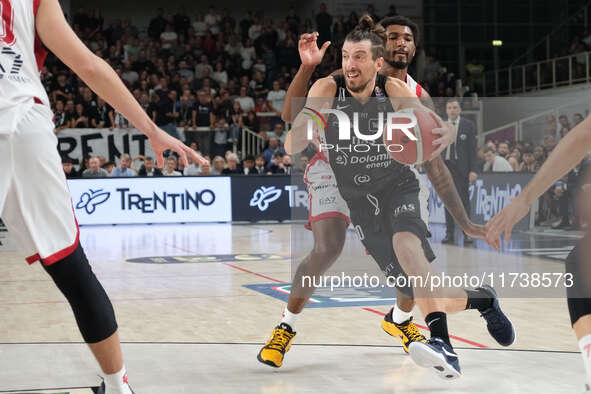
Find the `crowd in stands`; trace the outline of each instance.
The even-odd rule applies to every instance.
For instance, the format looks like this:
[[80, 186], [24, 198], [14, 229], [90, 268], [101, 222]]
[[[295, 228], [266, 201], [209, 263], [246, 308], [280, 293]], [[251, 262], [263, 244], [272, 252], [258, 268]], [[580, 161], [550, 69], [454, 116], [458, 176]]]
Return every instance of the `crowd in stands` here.
[[[482, 172], [537, 172], [556, 145], [570, 130], [583, 121], [583, 114], [575, 113], [570, 120], [566, 114], [559, 115], [558, 119], [553, 115], [547, 116], [543, 144], [536, 145], [525, 141], [488, 141], [478, 150], [477, 155]], [[577, 192], [588, 178], [583, 176], [591, 167], [591, 154], [578, 165], [578, 166], [550, 188], [539, 201], [539, 206], [536, 225], [550, 225], [554, 228], [580, 228], [584, 225], [578, 222], [577, 207], [575, 199]]]
[[[233, 17], [229, 9], [219, 9], [213, 5], [194, 15], [181, 8], [170, 14], [160, 8], [145, 29], [140, 29], [129, 19], [105, 22], [98, 7], [92, 11], [80, 8], [70, 19], [74, 31], [93, 52], [111, 65], [144, 109], [157, 125], [173, 136], [183, 139], [187, 144], [196, 143], [199, 152], [212, 158], [219, 157], [226, 160], [226, 151], [231, 150], [243, 159], [247, 152], [239, 152], [243, 127], [262, 138], [264, 149], [276, 150], [275, 145], [282, 146], [285, 139], [285, 125], [280, 118], [287, 89], [300, 64], [297, 45], [301, 32], [319, 31], [319, 45], [328, 40], [332, 42], [313, 79], [327, 75], [340, 67], [340, 50], [346, 34], [356, 25], [362, 12], [367, 12], [376, 20], [396, 14], [396, 8], [391, 6], [387, 15], [376, 15], [373, 5], [347, 16], [332, 16], [323, 3], [313, 19], [302, 19], [294, 7], [282, 18], [271, 18], [261, 13], [249, 12], [239, 19]], [[55, 118], [55, 132], [59, 135], [64, 129], [87, 128], [124, 129], [131, 127], [129, 122], [89, 89], [78, 77], [51, 55], [42, 71], [42, 80], [48, 92]], [[423, 85], [435, 96], [452, 97], [455, 82], [433, 57], [428, 57]], [[275, 165], [272, 154], [263, 154], [266, 170]]]

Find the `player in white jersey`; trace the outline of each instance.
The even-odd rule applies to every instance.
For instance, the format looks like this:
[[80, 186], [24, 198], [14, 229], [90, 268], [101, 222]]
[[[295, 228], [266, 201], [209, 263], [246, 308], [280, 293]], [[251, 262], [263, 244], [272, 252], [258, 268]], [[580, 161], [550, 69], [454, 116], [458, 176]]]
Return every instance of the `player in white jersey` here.
[[[299, 266], [294, 277], [288, 304], [283, 313], [281, 324], [277, 326], [258, 356], [259, 361], [275, 367], [281, 366], [284, 354], [288, 349], [295, 335], [295, 321], [314, 291], [314, 287], [303, 287], [301, 280], [302, 275], [309, 277], [321, 276], [336, 260], [341, 253], [345, 240], [346, 230], [350, 221], [348, 207], [338, 190], [335, 178], [327, 159], [322, 153], [317, 153], [310, 161], [305, 173], [305, 180], [308, 186], [309, 198], [310, 226], [314, 235], [314, 248]], [[415, 54], [418, 37], [418, 26], [407, 18], [398, 16], [384, 19], [380, 24], [387, 30], [387, 36], [385, 62], [379, 73], [405, 81], [418, 97], [422, 98], [427, 106], [433, 107], [431, 99], [427, 92], [408, 75], [408, 67]], [[303, 34], [298, 45], [302, 64], [288, 90], [282, 114], [283, 121], [292, 121], [292, 99], [296, 97], [305, 97], [308, 84], [316, 67], [321, 61], [330, 42], [326, 43], [319, 49], [316, 42], [319, 33]], [[384, 319], [381, 326], [388, 334], [401, 339], [404, 350], [408, 353], [408, 347], [412, 341], [427, 341], [412, 321], [412, 311], [415, 301], [398, 292], [397, 302]], [[438, 160], [434, 164], [426, 165], [431, 169], [435, 169], [436, 188], [448, 208], [460, 218], [463, 207], [460, 200], [455, 200], [452, 191], [448, 189], [448, 178], [440, 175], [443, 171]], [[446, 125], [442, 129], [433, 130], [443, 135], [433, 143], [440, 145], [432, 157], [438, 156], [455, 138], [455, 129]], [[296, 115], [303, 103], [293, 110]], [[451, 186], [454, 193], [453, 180]]]
[[46, 52], [44, 45], [77, 74], [94, 91], [128, 119], [147, 136], [157, 156], [159, 165], [163, 166], [163, 151], [170, 149], [178, 153], [187, 166], [187, 154], [196, 162], [204, 162], [203, 158], [158, 128], [145, 113], [111, 67], [85, 47], [68, 25], [57, 0], [0, 0], [0, 169], [0, 215], [29, 264], [39, 260], [70, 304], [82, 335], [101, 367], [105, 378], [98, 393], [115, 394], [132, 394], [123, 364], [114, 311], [107, 295], [93, 273], [79, 242], [79, 233], [59, 155], [48, 97], [40, 80], [40, 71]]

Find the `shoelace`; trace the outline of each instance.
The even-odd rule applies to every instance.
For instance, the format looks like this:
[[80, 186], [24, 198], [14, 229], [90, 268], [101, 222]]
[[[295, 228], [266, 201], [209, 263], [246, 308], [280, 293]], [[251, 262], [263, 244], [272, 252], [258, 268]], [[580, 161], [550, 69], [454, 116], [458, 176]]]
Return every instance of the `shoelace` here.
[[289, 340], [294, 336], [285, 330], [281, 329], [275, 329], [272, 339], [267, 347], [274, 350], [283, 351], [287, 345]]
[[482, 315], [480, 316], [485, 317], [485, 318], [489, 324], [494, 328], [492, 329], [497, 329], [504, 328], [505, 326], [505, 322], [501, 315], [497, 313], [491, 308], [490, 310], [480, 314]]
[[404, 331], [407, 337], [412, 341], [416, 341], [423, 340], [424, 336], [422, 335], [418, 329], [414, 324], [411, 323], [407, 325], [402, 327], [401, 327]]

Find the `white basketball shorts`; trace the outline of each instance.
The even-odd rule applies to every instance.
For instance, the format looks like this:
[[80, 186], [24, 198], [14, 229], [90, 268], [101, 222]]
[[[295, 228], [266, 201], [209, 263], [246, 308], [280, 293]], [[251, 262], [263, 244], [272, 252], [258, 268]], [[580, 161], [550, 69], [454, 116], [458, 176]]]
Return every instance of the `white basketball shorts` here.
[[78, 245], [79, 239], [78, 227], [72, 208], [71, 200], [57, 147], [57, 139], [53, 131], [52, 111], [44, 105], [35, 104], [23, 117], [11, 133], [0, 135], [0, 216], [5, 224], [11, 237], [19, 251], [25, 254], [27, 262], [31, 264], [40, 259], [44, 265], [50, 265], [70, 255]]
[[348, 226], [350, 222], [348, 206], [340, 194], [335, 177], [325, 155], [321, 153], [317, 153], [310, 161], [305, 171], [304, 180], [307, 184], [309, 197], [309, 220], [308, 227], [314, 222], [328, 218], [340, 218], [346, 221]]

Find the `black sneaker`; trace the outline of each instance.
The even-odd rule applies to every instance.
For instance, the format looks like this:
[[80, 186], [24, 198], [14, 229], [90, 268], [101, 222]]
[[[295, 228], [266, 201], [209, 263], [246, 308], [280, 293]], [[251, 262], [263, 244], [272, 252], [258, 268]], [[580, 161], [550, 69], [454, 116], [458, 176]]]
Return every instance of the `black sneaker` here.
[[[105, 394], [106, 390], [104, 380], [101, 384], [101, 385], [96, 392], [96, 394]], [[132, 390], [130, 386], [129, 387], [129, 388], [132, 393], [133, 394], [135, 394], [133, 390]]]
[[409, 353], [415, 363], [420, 366], [426, 368], [433, 368], [440, 378], [447, 380], [458, 379], [461, 375], [458, 357], [453, 348], [441, 339], [433, 336], [427, 343], [419, 342], [412, 342], [409, 346]]
[[481, 316], [487, 321], [487, 328], [491, 336], [502, 346], [510, 346], [515, 340], [515, 331], [511, 322], [505, 314], [501, 310], [496, 292], [489, 284], [476, 289], [481, 290], [489, 294], [494, 299], [491, 307], [481, 312]]

